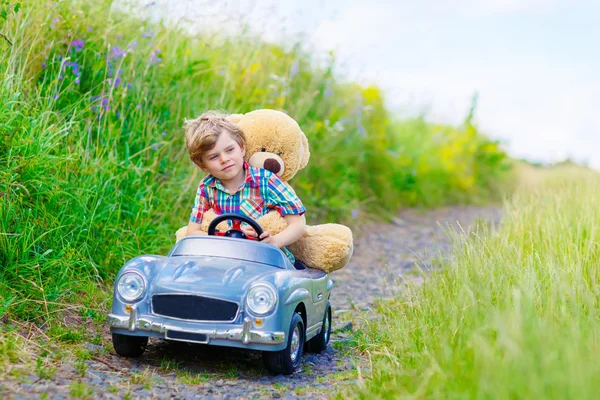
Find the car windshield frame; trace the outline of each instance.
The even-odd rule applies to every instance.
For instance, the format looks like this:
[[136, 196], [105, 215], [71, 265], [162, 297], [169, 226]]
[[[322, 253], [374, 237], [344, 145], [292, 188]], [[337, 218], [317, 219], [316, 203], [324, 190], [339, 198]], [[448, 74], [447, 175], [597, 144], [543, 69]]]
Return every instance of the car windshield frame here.
[[286, 255], [279, 249], [274, 246], [264, 243], [242, 239], [231, 238], [212, 236], [189, 236], [178, 242], [172, 249], [167, 257], [211, 257], [232, 259], [268, 265], [281, 269], [288, 269], [288, 264], [291, 265]]

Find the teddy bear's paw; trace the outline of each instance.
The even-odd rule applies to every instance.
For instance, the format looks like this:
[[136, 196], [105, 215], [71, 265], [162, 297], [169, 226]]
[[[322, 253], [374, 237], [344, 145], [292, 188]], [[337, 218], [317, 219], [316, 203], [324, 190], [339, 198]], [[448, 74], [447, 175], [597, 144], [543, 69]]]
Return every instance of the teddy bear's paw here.
[[187, 232], [187, 226], [185, 226], [176, 231], [176, 242], [178, 242], [186, 236]]
[[330, 223], [328, 224], [324, 224], [312, 226], [307, 226], [306, 230], [307, 232], [305, 237], [316, 237], [323, 238], [320, 240], [328, 240], [328, 238], [335, 238], [351, 246], [353, 245], [353, 236], [352, 232], [348, 227], [338, 224]]
[[352, 241], [348, 242], [332, 236], [323, 237], [319, 236], [304, 237], [295, 243], [288, 246], [288, 248], [298, 259], [302, 261], [311, 268], [322, 270], [329, 273], [342, 268], [348, 264], [353, 253]]

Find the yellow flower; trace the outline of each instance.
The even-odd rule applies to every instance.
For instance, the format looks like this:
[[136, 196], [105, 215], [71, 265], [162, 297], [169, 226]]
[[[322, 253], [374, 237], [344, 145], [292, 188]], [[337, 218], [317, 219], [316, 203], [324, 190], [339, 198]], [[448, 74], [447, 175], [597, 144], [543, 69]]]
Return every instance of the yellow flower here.
[[191, 54], [191, 50], [189, 49], [187, 49], [186, 52], [187, 55], [190, 55]]

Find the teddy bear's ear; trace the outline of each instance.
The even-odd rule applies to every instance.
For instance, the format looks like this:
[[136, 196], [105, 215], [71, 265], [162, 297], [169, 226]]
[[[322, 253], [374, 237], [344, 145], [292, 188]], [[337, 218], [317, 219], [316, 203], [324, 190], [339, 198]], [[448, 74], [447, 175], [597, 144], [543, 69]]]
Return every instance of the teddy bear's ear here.
[[227, 115], [227, 120], [228, 119], [233, 122], [238, 123], [240, 123], [239, 122], [243, 116], [243, 114], [232, 114], [228, 116]]
[[305, 134], [301, 131], [301, 137], [303, 152], [299, 168], [300, 169], [304, 168], [308, 163], [310, 156], [309, 147], [307, 139]]

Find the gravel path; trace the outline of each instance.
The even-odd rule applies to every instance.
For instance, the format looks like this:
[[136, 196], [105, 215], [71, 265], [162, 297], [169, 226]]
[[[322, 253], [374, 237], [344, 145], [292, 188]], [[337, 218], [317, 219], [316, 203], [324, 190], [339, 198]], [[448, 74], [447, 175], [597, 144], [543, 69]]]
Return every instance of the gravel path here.
[[491, 207], [484, 208], [464, 206], [447, 208], [424, 212], [404, 209], [391, 224], [369, 224], [356, 231], [355, 254], [347, 267], [330, 275], [335, 282], [332, 298], [334, 310], [333, 333], [329, 347], [320, 355], [305, 353], [301, 368], [290, 376], [271, 376], [263, 370], [259, 353], [199, 345], [152, 340], [144, 356], [137, 360], [124, 359], [115, 354], [111, 347], [108, 329], [103, 332], [103, 345], [85, 344], [91, 358], [85, 361], [57, 363], [55, 371], [43, 364], [34, 370], [24, 370], [17, 365], [0, 382], [0, 398], [28, 399], [39, 398], [163, 399], [168, 398], [183, 399], [326, 398], [337, 390], [357, 383], [357, 366], [365, 361], [347, 351], [345, 343], [364, 317], [372, 317], [371, 307], [376, 300], [392, 296], [397, 287], [396, 282], [410, 275], [417, 267], [434, 268], [432, 260], [447, 251], [452, 245], [447, 233], [449, 228], [459, 232], [475, 224], [478, 219], [498, 224], [501, 214], [499, 208]]

